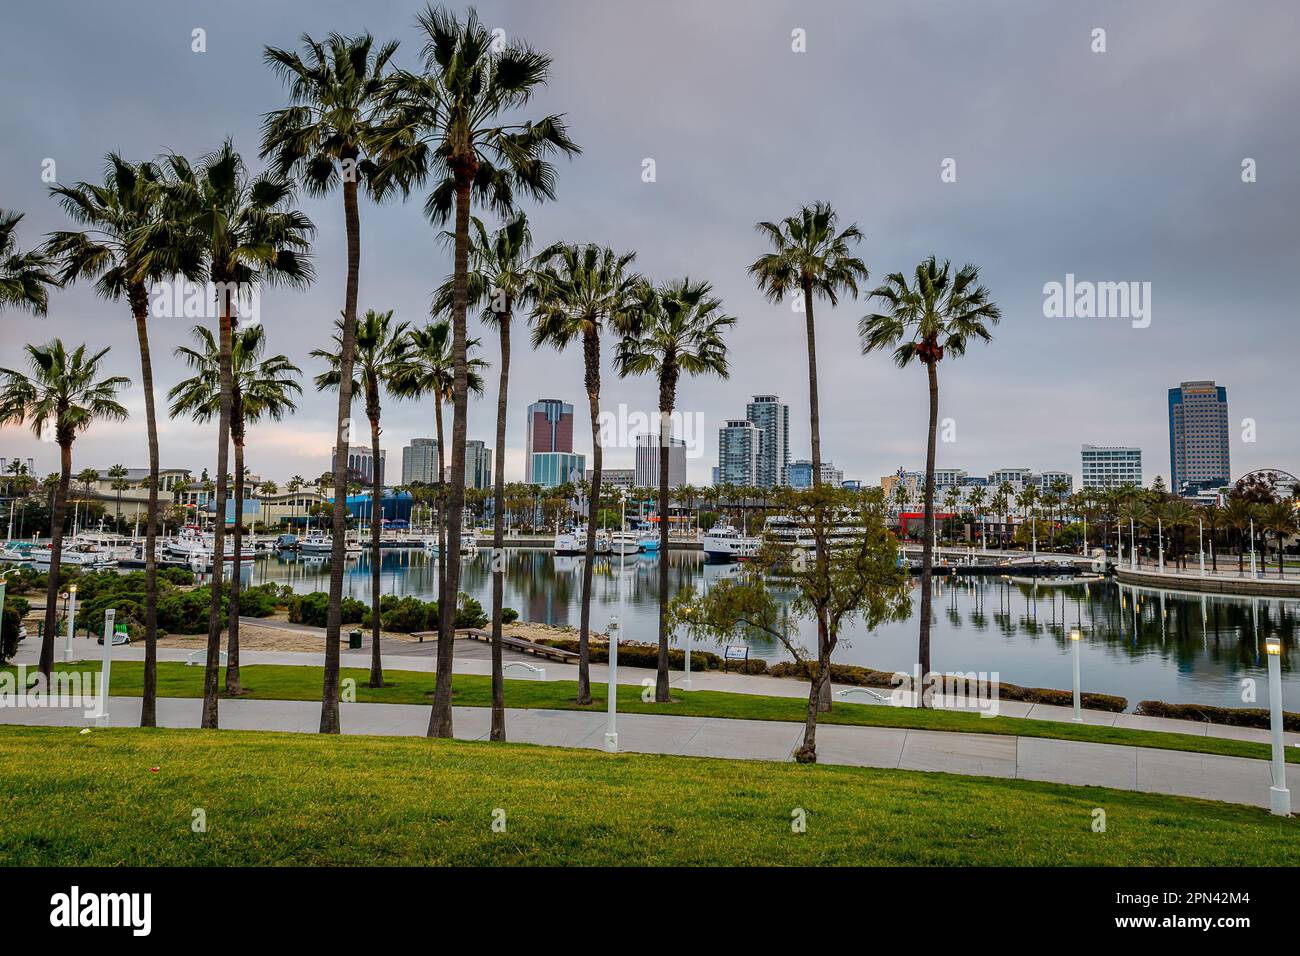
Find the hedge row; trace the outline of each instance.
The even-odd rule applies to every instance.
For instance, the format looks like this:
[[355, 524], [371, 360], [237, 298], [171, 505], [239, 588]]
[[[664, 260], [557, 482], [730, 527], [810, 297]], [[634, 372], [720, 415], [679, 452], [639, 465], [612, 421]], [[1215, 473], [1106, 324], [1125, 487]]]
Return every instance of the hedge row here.
[[[1263, 708], [1241, 709], [1193, 704], [1172, 704], [1159, 701], [1145, 700], [1140, 702], [1135, 711], [1138, 715], [1205, 722], [1216, 724], [1267, 729], [1270, 725], [1270, 712]], [[1300, 731], [1300, 714], [1292, 712], [1283, 712], [1283, 726], [1286, 731]]]
[[[1008, 683], [998, 682], [998, 700], [1066, 706], [1072, 706], [1073, 699], [1072, 691], [1043, 688], [1025, 687]], [[893, 673], [858, 666], [832, 663], [832, 680], [836, 683], [885, 688], [894, 688]], [[1121, 713], [1127, 706], [1127, 698], [1097, 693], [1082, 693], [1080, 703], [1086, 708]], [[768, 673], [773, 676], [811, 680], [817, 669], [817, 662], [781, 662], [769, 668]]]
[[[437, 629], [439, 624], [439, 606], [437, 601], [424, 601], [412, 596], [381, 595], [379, 604], [382, 630], [394, 633], [410, 633]], [[307, 594], [288, 597], [289, 622], [325, 628], [329, 597], [326, 592], [312, 592]], [[490, 619], [478, 601], [472, 597], [462, 596], [455, 623], [456, 628], [483, 628]], [[371, 618], [371, 607], [368, 603], [349, 597], [344, 597], [341, 606], [343, 624], [368, 624]], [[503, 620], [508, 623], [518, 618], [518, 612], [509, 608], [502, 608]]]

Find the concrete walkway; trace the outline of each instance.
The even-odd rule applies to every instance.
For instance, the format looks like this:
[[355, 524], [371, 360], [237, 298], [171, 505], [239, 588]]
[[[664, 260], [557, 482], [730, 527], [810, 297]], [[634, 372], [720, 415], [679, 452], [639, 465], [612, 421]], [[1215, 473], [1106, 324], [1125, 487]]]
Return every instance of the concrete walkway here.
[[[1272, 741], [1268, 729], [1083, 709], [1084, 724], [1227, 739], [1267, 744]], [[691, 676], [691, 690], [806, 699], [810, 688], [806, 681], [760, 675], [746, 675], [716, 671], [694, 671]], [[437, 640], [412, 645], [408, 642], [394, 642], [391, 652], [384, 644], [384, 669], [434, 673]], [[997, 716], [1069, 723], [1074, 719], [1071, 707], [1000, 700]], [[491, 666], [486, 643], [462, 639], [456, 641], [452, 673], [491, 676]], [[266, 664], [323, 667], [324, 653], [288, 651], [242, 651], [242, 665]], [[523, 662], [543, 669], [547, 681], [576, 680], [577, 667], [503, 650], [503, 660]], [[644, 686], [655, 681], [656, 673], [653, 669], [619, 666], [617, 680], [619, 686]], [[854, 685], [832, 684], [836, 701], [889, 706]], [[74, 659], [99, 662], [103, 647], [92, 639], [79, 637], [73, 640]], [[21, 643], [12, 663], [35, 667], [39, 653], [39, 642], [31, 638]], [[345, 650], [340, 653], [341, 667], [369, 669], [370, 651], [352, 652]], [[140, 644], [113, 648], [113, 661], [144, 661], [144, 648]], [[186, 662], [194, 652], [185, 648], [158, 648], [158, 661]], [[608, 666], [594, 662], [590, 667], [590, 679], [597, 684], [608, 682]], [[539, 679], [535, 672], [516, 667], [506, 670], [506, 679]], [[681, 690], [686, 676], [683, 671], [670, 671], [670, 685]], [[1300, 733], [1286, 732], [1283, 739], [1288, 746], [1300, 746]], [[64, 638], [56, 643], [55, 662], [63, 662]], [[889, 688], [872, 688], [876, 692], [888, 698]]]
[[[822, 725], [816, 730], [820, 763], [1031, 780], [1200, 798], [1267, 808], [1271, 771], [1267, 761], [1134, 747], [1034, 738], [833, 725]], [[618, 716], [619, 745], [622, 751], [716, 758], [789, 761], [804, 732], [800, 723], [627, 714]], [[507, 709], [507, 732], [511, 742], [590, 749], [603, 749], [606, 718], [602, 713], [533, 709]], [[320, 705], [309, 701], [222, 700], [219, 719], [224, 729], [271, 730], [311, 733], [318, 729]], [[421, 737], [426, 733], [431, 708], [423, 705], [340, 704], [344, 733]], [[92, 724], [81, 709], [0, 709], [0, 723], [78, 727]], [[159, 698], [158, 724], [175, 728], [198, 728], [202, 700]], [[487, 739], [490, 717], [488, 708], [454, 708], [455, 737], [470, 740]], [[138, 727], [140, 698], [111, 697], [109, 726]], [[1287, 767], [1288, 787], [1300, 790], [1300, 764]]]

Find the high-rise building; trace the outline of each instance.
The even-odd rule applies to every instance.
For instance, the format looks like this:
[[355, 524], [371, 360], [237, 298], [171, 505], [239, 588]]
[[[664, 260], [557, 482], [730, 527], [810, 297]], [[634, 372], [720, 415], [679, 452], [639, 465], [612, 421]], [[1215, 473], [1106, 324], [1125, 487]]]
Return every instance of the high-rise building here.
[[407, 485], [417, 481], [427, 485], [436, 484], [438, 476], [438, 465], [437, 442], [432, 438], [414, 438], [402, 450], [402, 484]]
[[1106, 489], [1129, 485], [1142, 486], [1142, 454], [1140, 448], [1120, 446], [1099, 446], [1084, 444], [1081, 449], [1082, 477], [1082, 487]]
[[1170, 490], [1176, 493], [1223, 486], [1230, 482], [1229, 441], [1226, 388], [1209, 381], [1192, 381], [1168, 390], [1170, 449]]
[[[602, 468], [602, 493], [606, 490], [629, 490], [636, 486], [635, 469], [613, 468]], [[589, 484], [594, 476], [594, 469], [586, 469], [584, 474], [586, 480]]]
[[[637, 436], [637, 443], [635, 451], [635, 484], [640, 487], [658, 488], [660, 479], [660, 438], [658, 434], [642, 433]], [[668, 473], [669, 488], [683, 486], [686, 482], [686, 449], [684, 440], [669, 438]]]
[[[794, 488], [812, 488], [813, 465], [811, 460], [796, 460], [787, 465], [787, 484]], [[833, 462], [823, 461], [821, 465], [821, 484], [839, 488], [843, 483], [843, 471], [835, 467]]]
[[763, 453], [764, 431], [748, 419], [727, 420], [719, 432], [719, 464], [717, 485], [757, 486], [761, 459]]
[[[373, 482], [374, 474], [374, 465], [370, 448], [357, 445], [350, 445], [348, 449], [347, 466], [347, 480], [368, 485]], [[381, 448], [379, 466], [379, 478], [382, 485], [385, 479], [385, 470], [386, 452]], [[331, 449], [330, 471], [334, 468], [337, 451], [336, 447]]]
[[787, 484], [786, 471], [789, 464], [789, 407], [781, 402], [777, 395], [755, 395], [746, 408], [746, 418], [762, 431], [764, 435], [758, 467], [757, 480], [752, 483], [759, 487], [770, 487]]
[[[572, 405], [555, 399], [541, 399], [527, 407], [525, 482], [543, 484], [535, 471], [535, 458], [538, 454], [555, 453], [572, 454], [573, 448], [574, 411]], [[548, 469], [555, 465], [552, 461], [548, 463]], [[569, 480], [567, 477], [554, 484]], [[584, 470], [579, 466], [578, 475]]]
[[467, 488], [482, 489], [493, 487], [492, 449], [486, 447], [484, 442], [479, 440], [467, 440], [465, 446], [465, 483]]
[[532, 483], [547, 488], [566, 483], [576, 483], [584, 476], [586, 459], [584, 455], [567, 452], [537, 452], [531, 456]]
[[1037, 486], [1041, 495], [1054, 495], [1053, 487], [1059, 482], [1063, 484], [1065, 488], [1063, 494], [1068, 495], [1073, 492], [1073, 477], [1072, 473], [1061, 471], [1044, 471], [1039, 474], [1032, 476], [1031, 483]]

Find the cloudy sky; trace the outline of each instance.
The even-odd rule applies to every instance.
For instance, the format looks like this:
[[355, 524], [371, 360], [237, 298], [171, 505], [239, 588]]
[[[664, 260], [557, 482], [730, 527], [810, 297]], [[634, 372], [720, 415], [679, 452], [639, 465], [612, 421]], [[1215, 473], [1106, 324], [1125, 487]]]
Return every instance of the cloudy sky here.
[[[1300, 420], [1295, 385], [1300, 125], [1293, 98], [1300, 83], [1300, 10], [1293, 2], [862, 2], [551, 0], [479, 3], [483, 21], [554, 56], [553, 79], [529, 113], [565, 112], [583, 155], [559, 165], [558, 202], [528, 209], [537, 241], [593, 241], [637, 252], [638, 269], [657, 279], [687, 275], [710, 280], [738, 322], [730, 337], [731, 379], [683, 381], [680, 406], [705, 417], [704, 455], [689, 461], [689, 480], [707, 482], [720, 419], [741, 416], [752, 393], [777, 392], [791, 404], [793, 456], [808, 456], [806, 356], [801, 317], [760, 297], [745, 269], [764, 249], [752, 226], [824, 199], [867, 235], [859, 250], [875, 280], [930, 255], [976, 264], [1004, 316], [993, 343], [941, 367], [941, 416], [954, 419], [956, 442], [939, 445], [939, 464], [980, 473], [1012, 465], [1078, 471], [1080, 443], [1141, 445], [1147, 480], [1169, 473], [1165, 390], [1183, 380], [1212, 379], [1228, 387], [1234, 475], [1260, 465], [1300, 469]], [[229, 135], [255, 168], [261, 114], [285, 104], [281, 82], [260, 62], [264, 45], [296, 46], [301, 33], [360, 32], [401, 40], [400, 65], [416, 66], [415, 2], [128, 0], [110, 3], [45, 0], [7, 6], [0, 50], [5, 92], [0, 108], [0, 206], [27, 213], [18, 240], [25, 247], [66, 223], [40, 176], [48, 158], [63, 182], [98, 178], [107, 150], [140, 160], [171, 150], [197, 157]], [[921, 369], [897, 370], [885, 355], [861, 356], [855, 329], [869, 303], [848, 299], [818, 311], [823, 455], [862, 480], [924, 463], [926, 387]], [[361, 303], [418, 323], [451, 263], [416, 201], [363, 207]], [[316, 282], [307, 292], [266, 291], [261, 306], [270, 344], [313, 374], [319, 370], [307, 353], [324, 342], [343, 301], [344, 243], [338, 196], [301, 203], [316, 225]], [[46, 320], [11, 312], [0, 318], [0, 366], [19, 364], [22, 344], [54, 337], [110, 348], [109, 369], [139, 379], [139, 356], [127, 310], [80, 287], [54, 294]], [[250, 432], [248, 465], [263, 477], [316, 476], [328, 466], [335, 400], [309, 387], [296, 417]], [[581, 354], [531, 353], [520, 343], [512, 370], [506, 478], [522, 479], [523, 406], [541, 396], [575, 401], [583, 434]], [[1072, 273], [1080, 280], [1151, 282], [1150, 327], [1115, 318], [1045, 318], [1043, 286]], [[99, 425], [76, 442], [74, 468], [146, 465], [142, 394], [128, 392], [129, 423]], [[215, 462], [215, 429], [178, 421], [161, 424], [162, 466], [201, 469]], [[433, 433], [429, 406], [388, 404], [382, 441], [392, 463], [408, 439]], [[152, 333], [160, 393], [183, 374], [170, 350], [187, 339], [189, 320], [157, 320]], [[0, 456], [34, 457], [39, 473], [56, 468], [55, 449], [14, 428], [0, 431]], [[606, 364], [604, 404], [653, 409], [653, 383], [617, 380]], [[470, 437], [492, 439], [493, 388], [470, 412]], [[631, 466], [630, 451], [613, 450], [606, 465]], [[206, 30], [206, 53], [191, 51], [194, 29]], [[1242, 442], [1240, 422], [1254, 419], [1256, 442]], [[1244, 159], [1254, 159], [1257, 182], [1242, 182]], [[656, 182], [642, 182], [644, 159], [655, 160]], [[794, 30], [804, 30], [806, 53], [791, 50]], [[945, 159], [955, 160], [956, 182], [942, 180]], [[1105, 53], [1093, 52], [1095, 29], [1105, 29]]]

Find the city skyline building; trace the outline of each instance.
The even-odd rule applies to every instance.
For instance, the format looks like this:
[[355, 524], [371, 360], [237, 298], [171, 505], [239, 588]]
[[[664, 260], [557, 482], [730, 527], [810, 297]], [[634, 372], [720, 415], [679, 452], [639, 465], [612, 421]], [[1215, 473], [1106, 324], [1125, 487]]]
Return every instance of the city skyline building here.
[[759, 464], [762, 456], [764, 432], [753, 422], [746, 418], [727, 420], [719, 431], [718, 473], [715, 485], [757, 486]]
[[756, 481], [752, 483], [759, 487], [772, 487], [787, 484], [787, 469], [790, 463], [789, 440], [789, 406], [781, 402], [779, 396], [771, 394], [758, 394], [747, 404], [745, 417], [763, 432], [764, 437], [760, 451]]
[[529, 483], [548, 488], [567, 483], [576, 483], [585, 475], [586, 456], [569, 452], [538, 452], [531, 456], [532, 477]]
[[1081, 447], [1082, 488], [1109, 489], [1131, 484], [1142, 487], [1142, 453], [1140, 448], [1129, 446], [1099, 446], [1084, 443]]
[[[636, 486], [658, 488], [660, 479], [660, 434], [643, 433], [638, 435], [635, 453], [634, 481]], [[670, 438], [668, 459], [669, 471], [668, 482], [670, 488], [686, 485], [686, 449], [685, 440]]]
[[1230, 454], [1226, 388], [1211, 381], [1188, 381], [1168, 390], [1170, 458], [1170, 491], [1180, 493], [1224, 486], [1231, 481]]
[[[349, 445], [346, 466], [347, 480], [369, 484], [373, 482], [374, 476], [374, 464], [370, 448], [357, 445]], [[386, 451], [381, 448], [378, 475], [381, 485], [385, 482]], [[330, 471], [334, 469], [337, 453], [337, 446], [331, 448]]]
[[402, 450], [402, 485], [408, 485], [417, 481], [427, 485], [436, 484], [438, 475], [437, 446], [436, 439], [427, 437], [413, 438]]
[[[536, 467], [536, 457], [541, 454], [571, 454], [573, 450], [574, 405], [555, 399], [540, 399], [527, 407], [525, 482], [541, 484]], [[545, 474], [548, 479], [554, 476], [554, 460], [548, 458]], [[579, 466], [578, 475], [582, 474], [583, 468]]]

